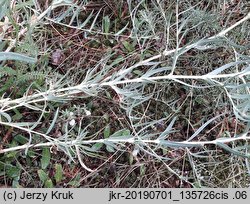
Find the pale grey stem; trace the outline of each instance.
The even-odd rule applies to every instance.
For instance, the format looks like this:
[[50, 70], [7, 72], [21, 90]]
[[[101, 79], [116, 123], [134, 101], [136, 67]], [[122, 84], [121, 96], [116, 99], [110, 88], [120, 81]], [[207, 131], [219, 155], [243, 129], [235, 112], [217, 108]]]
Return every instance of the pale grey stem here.
[[95, 171], [87, 167], [84, 163], [82, 159], [82, 155], [81, 154], [78, 146], [76, 145], [75, 144], [76, 153], [78, 157], [79, 162], [83, 168], [89, 172], [93, 172]]

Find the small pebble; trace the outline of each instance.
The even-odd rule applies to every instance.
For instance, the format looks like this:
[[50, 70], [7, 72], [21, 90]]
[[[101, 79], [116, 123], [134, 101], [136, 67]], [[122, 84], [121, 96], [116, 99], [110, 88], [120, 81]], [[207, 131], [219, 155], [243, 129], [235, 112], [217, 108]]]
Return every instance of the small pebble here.
[[64, 54], [62, 50], [58, 49], [57, 49], [52, 53], [51, 60], [53, 65], [57, 65], [61, 64], [64, 59]]

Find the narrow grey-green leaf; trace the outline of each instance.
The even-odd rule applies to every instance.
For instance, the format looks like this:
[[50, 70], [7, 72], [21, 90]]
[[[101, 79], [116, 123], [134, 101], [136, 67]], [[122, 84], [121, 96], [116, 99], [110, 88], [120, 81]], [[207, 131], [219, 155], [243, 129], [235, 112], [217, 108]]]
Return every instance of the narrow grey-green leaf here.
[[168, 126], [165, 130], [166, 131], [164, 131], [160, 134], [159, 139], [165, 139], [171, 131], [174, 124], [176, 120], [176, 117], [174, 117]]
[[83, 29], [88, 22], [89, 22], [93, 15], [94, 11], [93, 9], [91, 12], [85, 20], [79, 27], [79, 29]]
[[187, 141], [191, 141], [193, 139], [203, 130], [204, 130], [205, 127], [210, 124], [210, 123], [223, 115], [225, 114], [220, 114], [222, 115], [217, 115], [217, 116], [209, 120], [205, 123], [197, 130], [196, 131]]
[[100, 9], [96, 15], [93, 21], [92, 22], [91, 26], [89, 30], [91, 32], [94, 27], [98, 17], [102, 9]]
[[50, 125], [50, 126], [47, 131], [46, 134], [46, 135], [49, 134], [55, 125], [58, 115], [59, 111], [59, 108], [57, 108], [57, 109], [54, 116], [53, 120]]
[[129, 24], [129, 21], [122, 29], [115, 34], [115, 36], [119, 36], [120, 35], [125, 31]]
[[10, 115], [4, 112], [1, 112], [0, 110], [0, 115], [4, 117], [9, 123], [11, 123], [11, 119]]
[[0, 61], [9, 60], [14, 60], [21, 61], [29, 63], [36, 63], [37, 61], [37, 59], [24, 55], [18, 53], [10, 52], [0, 52]]
[[246, 61], [241, 61], [231, 62], [220, 67], [216, 69], [211, 72], [210, 72], [207, 74], [205, 75], [215, 75], [219, 74], [225, 70], [234, 66], [241, 64], [244, 64], [250, 61], [248, 60], [244, 60]]
[[166, 147], [177, 148], [193, 147], [200, 147], [203, 145], [199, 144], [194, 144], [190, 143], [190, 144], [188, 143], [176, 142], [164, 140], [160, 140], [160, 146]]
[[241, 152], [235, 150], [231, 148], [227, 145], [223, 143], [219, 142], [216, 143], [216, 144], [225, 150], [235, 155], [246, 158], [250, 158], [250, 154], [245, 154]]

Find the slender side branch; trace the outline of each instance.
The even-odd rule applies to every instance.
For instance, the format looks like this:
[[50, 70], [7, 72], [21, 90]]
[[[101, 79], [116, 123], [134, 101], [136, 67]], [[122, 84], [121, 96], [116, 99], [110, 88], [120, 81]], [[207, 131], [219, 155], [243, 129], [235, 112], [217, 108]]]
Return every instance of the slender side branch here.
[[228, 28], [222, 31], [214, 36], [209, 38], [210, 39], [216, 38], [218, 37], [222, 37], [226, 35], [224, 34], [226, 34], [239, 25], [250, 19], [250, 11], [246, 16], [234, 24]]
[[[162, 56], [167, 56], [176, 52], [184, 48], [182, 47], [177, 48], [172, 50], [165, 50], [163, 53], [163, 54], [160, 54], [147, 59], [137, 63], [134, 65], [128, 68], [127, 69], [120, 72], [121, 75], [129, 72], [135, 68], [139, 67], [143, 65], [145, 65], [150, 62], [157, 59], [161, 58]], [[222, 37], [230, 31], [239, 25], [250, 19], [250, 12], [243, 18], [228, 28], [213, 36], [208, 38], [208, 40], [215, 39], [215, 38]], [[196, 43], [195, 43], [188, 46], [186, 46], [186, 49], [192, 48]]]

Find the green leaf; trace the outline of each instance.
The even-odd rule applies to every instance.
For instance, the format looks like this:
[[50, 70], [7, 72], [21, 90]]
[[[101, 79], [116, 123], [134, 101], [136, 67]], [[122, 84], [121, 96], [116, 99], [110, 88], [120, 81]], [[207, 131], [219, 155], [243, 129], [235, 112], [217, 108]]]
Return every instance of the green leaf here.
[[126, 41], [125, 41], [121, 43], [123, 44], [123, 45], [127, 51], [132, 52], [134, 51], [134, 46], [130, 43]]
[[[16, 157], [16, 156], [18, 152], [17, 151], [13, 151], [11, 152], [10, 152], [6, 154], [6, 158], [12, 158]], [[16, 146], [16, 145], [15, 144], [15, 146]]]
[[15, 9], [18, 10], [22, 8], [26, 8], [25, 7], [27, 8], [28, 6], [32, 7], [30, 6], [34, 6], [34, 4], [32, 0], [28, 1], [22, 2], [17, 2], [19, 3], [15, 5]]
[[106, 145], [106, 150], [111, 153], [115, 152], [115, 150], [112, 146], [108, 145]]
[[56, 164], [55, 167], [55, 172], [56, 170], [55, 174], [54, 179], [55, 177], [56, 183], [62, 182], [61, 181], [63, 177], [63, 172], [62, 165], [60, 164]]
[[98, 151], [102, 148], [103, 144], [104, 143], [97, 143], [95, 144], [91, 147], [92, 151]]
[[104, 130], [104, 138], [106, 138], [104, 139], [109, 138], [110, 134], [110, 127], [111, 126], [107, 125]]
[[139, 76], [142, 76], [143, 74], [143, 72], [139, 70], [134, 70], [133, 73]]
[[28, 157], [33, 158], [37, 157], [37, 155], [34, 151], [30, 150], [28, 150], [27, 155]]
[[53, 188], [54, 187], [53, 183], [51, 179], [49, 179], [45, 181], [44, 187], [47, 188]]
[[134, 157], [132, 153], [130, 153], [129, 156], [129, 164], [132, 165], [134, 160]]
[[116, 137], [126, 137], [124, 138], [129, 137], [131, 136], [130, 132], [131, 131], [127, 129], [123, 129], [121, 130], [120, 130], [111, 135], [110, 138], [113, 137], [111, 138]]
[[114, 60], [113, 60], [111, 64], [109, 65], [112, 67], [113, 67], [122, 62], [123, 60], [124, 62], [124, 57], [120, 55]]
[[21, 61], [29, 63], [36, 63], [37, 61], [37, 59], [30, 57], [28, 57], [28, 56], [17, 53], [11, 52], [0, 52], [0, 61], [9, 60], [14, 60]]
[[7, 168], [6, 173], [7, 171], [7, 176], [10, 178], [14, 179], [19, 180], [20, 176], [21, 170], [19, 167], [15, 166], [10, 166], [12, 167]]
[[107, 16], [106, 15], [103, 19], [103, 27], [104, 33], [109, 33], [110, 25], [110, 18]]
[[26, 144], [29, 140], [25, 137], [22, 135], [19, 134], [15, 136], [14, 139], [14, 140], [23, 145], [24, 144]]
[[144, 176], [146, 171], [146, 168], [144, 164], [140, 166], [140, 176]]
[[202, 187], [199, 182], [194, 182], [193, 185], [195, 188], [201, 188]]
[[81, 176], [79, 172], [76, 177], [71, 181], [67, 184], [73, 187], [77, 187], [81, 184], [80, 183]]
[[43, 148], [41, 161], [41, 165], [42, 169], [46, 169], [50, 162], [51, 156], [51, 154], [49, 148], [45, 147], [47, 148]]
[[16, 70], [13, 69], [9, 67], [0, 67], [0, 76], [12, 76], [17, 74]]
[[118, 149], [117, 145], [113, 142], [112, 142], [105, 140], [104, 143], [106, 145], [106, 149], [107, 151], [112, 153], [116, 151]]
[[15, 84], [15, 77], [8, 77], [8, 80], [3, 84], [5, 85], [1, 85], [0, 92], [2, 94], [5, 92]]
[[39, 170], [38, 171], [38, 175], [41, 182], [44, 183], [48, 180], [48, 175], [41, 169]]
[[17, 121], [21, 119], [22, 119], [23, 115], [16, 109], [12, 110], [15, 112], [15, 115], [12, 116], [13, 121]]

